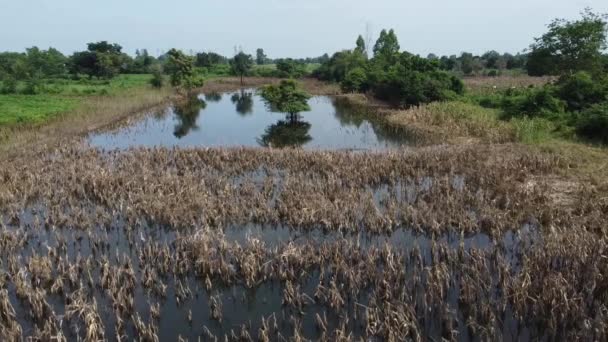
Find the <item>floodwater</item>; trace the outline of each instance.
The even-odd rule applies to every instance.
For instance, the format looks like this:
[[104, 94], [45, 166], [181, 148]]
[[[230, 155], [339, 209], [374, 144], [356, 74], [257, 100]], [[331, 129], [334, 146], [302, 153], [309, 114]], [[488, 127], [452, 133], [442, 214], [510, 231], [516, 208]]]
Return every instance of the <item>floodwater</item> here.
[[[8, 220], [0, 220], [4, 228], [0, 235], [13, 233], [17, 239], [27, 236], [29, 244], [23, 250], [0, 254], [0, 274], [8, 272], [4, 266], [9, 264], [10, 254], [17, 252], [19, 260], [26, 260], [34, 255], [45, 255], [49, 247], [65, 246], [65, 258], [72, 263], [81, 263], [92, 255], [94, 261], [106, 258], [112, 266], [118, 267], [128, 260], [134, 265], [137, 281], [134, 296], [135, 310], [146, 324], [151, 324], [150, 305], [155, 302], [160, 303], [161, 315], [157, 323], [159, 341], [177, 340], [182, 336], [194, 342], [205, 334], [205, 329], [219, 337], [234, 331], [238, 334], [243, 324], [254, 333], [260, 329], [262, 318], [276, 320], [281, 336], [291, 336], [294, 327], [289, 317], [299, 317], [304, 338], [317, 339], [321, 336], [315, 320], [317, 314], [328, 317], [328, 326], [332, 329], [339, 326], [339, 315], [321, 303], [310, 302], [303, 313], [282, 303], [284, 285], [274, 278], [251, 288], [238, 284], [227, 285], [215, 284], [212, 290], [206, 290], [203, 281], [192, 274], [177, 276], [161, 276], [168, 286], [166, 296], [161, 298], [143, 288], [140, 281], [143, 271], [138, 252], [145, 248], [147, 240], [174, 248], [173, 244], [178, 234], [185, 235], [194, 233], [148, 223], [132, 226], [115, 213], [110, 227], [99, 226], [88, 231], [66, 226], [55, 229], [35, 228], [35, 217], [47, 217], [47, 208], [37, 205], [23, 211], [14, 225]], [[396, 229], [392, 234], [375, 235], [364, 232], [354, 235], [314, 230], [293, 230], [287, 227], [274, 227], [251, 224], [225, 227], [225, 241], [246, 245], [249, 239], [259, 239], [271, 248], [287, 243], [299, 244], [306, 243], [320, 244], [341, 239], [356, 239], [363, 249], [387, 244], [398, 250], [409, 251], [419, 247], [425, 267], [432, 265], [431, 238], [404, 227]], [[502, 248], [514, 252], [524, 247], [528, 238], [524, 235], [508, 232], [501, 241], [492, 242], [488, 235], [480, 233], [464, 237], [463, 244], [465, 251], [473, 249], [487, 250]], [[114, 340], [116, 319], [112, 310], [112, 303], [104, 289], [96, 286], [87, 288], [89, 295], [97, 301], [100, 315], [108, 339]], [[9, 286], [9, 300], [16, 310], [25, 335], [31, 334], [37, 325], [28, 318], [29, 308], [27, 302], [18, 299], [14, 286]], [[506, 312], [503, 333], [505, 340], [528, 340], [530, 332], [524, 325], [518, 328], [513, 316]], [[363, 291], [355, 297], [349, 298], [342, 313], [354, 317], [364, 317], [369, 291]], [[441, 321], [428, 312], [422, 325], [425, 336], [433, 340], [441, 339]], [[314, 297], [316, 287], [320, 282], [318, 269], [301, 278], [300, 290], [310, 298]], [[47, 300], [53, 311], [62, 318], [66, 313], [65, 303], [61, 295], [48, 294]], [[462, 237], [454, 232], [436, 238], [437, 243], [445, 243], [451, 249], [457, 249]], [[212, 295], [221, 302], [223, 319], [219, 321], [212, 319], [209, 308]], [[457, 285], [448, 289], [447, 302], [460, 315]], [[347, 329], [357, 337], [365, 336], [364, 328], [355, 318], [348, 322]], [[74, 324], [66, 322], [61, 328], [69, 341], [78, 339], [79, 333], [74, 331]], [[181, 303], [176, 300], [176, 285], [178, 281], [189, 289], [189, 295]], [[457, 327], [460, 341], [474, 340], [461, 319]], [[138, 336], [134, 326], [127, 321], [123, 337], [130, 340]], [[100, 207], [86, 206], [87, 214], [94, 215]], [[98, 282], [99, 272], [98, 267], [93, 267], [92, 275]], [[403, 267], [412, 269], [411, 259]], [[102, 241], [100, 249], [92, 247]], [[187, 318], [191, 312], [192, 322]]]
[[108, 132], [97, 133], [90, 136], [89, 141], [93, 146], [108, 149], [125, 149], [131, 147], [237, 147], [241, 146], [282, 148], [287, 147], [302, 147], [306, 149], [366, 150], [380, 150], [398, 147], [412, 142], [403, 131], [397, 131], [373, 119], [366, 113], [335, 98], [324, 96], [317, 96], [309, 99], [310, 111], [301, 113], [295, 120], [282, 113], [272, 112], [257, 93], [255, 89], [244, 89], [236, 92], [199, 95], [181, 103], [177, 103], [146, 116], [142, 119]]

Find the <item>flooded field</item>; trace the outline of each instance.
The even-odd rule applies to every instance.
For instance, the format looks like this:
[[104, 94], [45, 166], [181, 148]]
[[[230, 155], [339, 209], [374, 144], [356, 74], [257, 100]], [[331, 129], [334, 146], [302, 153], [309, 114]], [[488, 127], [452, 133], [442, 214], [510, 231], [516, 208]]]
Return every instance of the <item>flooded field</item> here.
[[237, 92], [205, 94], [173, 105], [112, 131], [92, 135], [89, 140], [93, 146], [109, 149], [119, 148], [160, 146], [167, 147], [235, 147], [240, 146], [261, 147], [302, 147], [307, 149], [368, 150], [379, 150], [398, 147], [409, 143], [403, 132], [395, 132], [377, 120], [373, 120], [367, 115], [338, 99], [325, 96], [316, 96], [309, 100], [311, 111], [302, 113], [296, 122], [289, 121], [284, 114], [271, 112], [254, 89], [245, 89]]
[[[608, 269], [604, 219], [605, 202], [584, 191], [574, 192], [570, 211], [551, 200], [550, 174], [561, 161], [542, 157], [505, 147], [500, 150], [422, 148], [418, 150], [363, 153], [267, 149], [131, 149], [123, 152], [65, 147], [29, 160], [18, 160], [0, 170], [0, 336], [2, 340], [149, 340], [359, 340], [488, 340], [525, 341], [588, 337], [606, 339], [608, 289], [601, 284]], [[485, 167], [497, 155], [502, 162]]]

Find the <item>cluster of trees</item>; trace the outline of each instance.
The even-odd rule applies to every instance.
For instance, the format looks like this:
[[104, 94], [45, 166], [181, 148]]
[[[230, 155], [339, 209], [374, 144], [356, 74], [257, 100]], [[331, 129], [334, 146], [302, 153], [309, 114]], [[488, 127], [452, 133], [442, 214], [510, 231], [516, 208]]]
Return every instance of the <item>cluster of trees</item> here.
[[[257, 65], [276, 64], [282, 60], [286, 60], [283, 58], [271, 59], [267, 57], [267, 56], [262, 48], [258, 48], [256, 51], [256, 56], [255, 61]], [[296, 58], [298, 59], [288, 58], [288, 59], [294, 62], [301, 64], [320, 64], [325, 62], [330, 59], [328, 53], [318, 57]]]
[[72, 78], [86, 77], [91, 78], [109, 79], [121, 73], [152, 73], [158, 66], [159, 60], [149, 55], [146, 50], [137, 50], [135, 58], [123, 52], [120, 45], [102, 41], [87, 44], [87, 50], [75, 52], [70, 56], [66, 56], [52, 47], [47, 50], [43, 50], [36, 47], [28, 48], [24, 53], [8, 52], [0, 53], [0, 93], [13, 93], [17, 91], [17, 81], [24, 82], [26, 86], [21, 91], [28, 94], [37, 93], [42, 85], [42, 80], [49, 79]]
[[532, 74], [547, 74], [559, 76], [557, 81], [539, 88], [510, 89], [501, 94], [481, 100], [483, 105], [502, 108], [507, 117], [524, 116], [546, 119], [555, 122], [565, 127], [573, 127], [580, 136], [608, 144], [608, 68], [604, 61], [606, 57], [603, 53], [607, 45], [607, 36], [608, 24], [606, 16], [593, 13], [586, 9], [581, 19], [572, 21], [556, 20], [550, 24], [548, 32], [536, 40], [532, 46], [528, 64]]
[[443, 70], [456, 72], [465, 75], [477, 75], [498, 76], [505, 70], [523, 69], [526, 65], [527, 55], [523, 54], [518, 54], [514, 55], [509, 53], [505, 53], [501, 54], [497, 51], [491, 50], [479, 56], [468, 52], [463, 52], [460, 56], [454, 55], [440, 57], [432, 53], [427, 56], [427, 59], [439, 62], [439, 67]]
[[368, 50], [362, 37], [358, 38], [354, 49], [339, 52], [335, 54], [315, 72], [316, 77], [323, 80], [339, 82], [345, 91], [358, 92], [370, 92], [379, 98], [398, 106], [407, 107], [433, 101], [448, 99], [464, 91], [463, 83], [456, 77], [441, 69], [438, 61], [425, 58], [406, 52], [401, 52], [398, 40], [393, 30], [387, 31], [383, 29], [373, 48], [373, 58], [368, 56]]

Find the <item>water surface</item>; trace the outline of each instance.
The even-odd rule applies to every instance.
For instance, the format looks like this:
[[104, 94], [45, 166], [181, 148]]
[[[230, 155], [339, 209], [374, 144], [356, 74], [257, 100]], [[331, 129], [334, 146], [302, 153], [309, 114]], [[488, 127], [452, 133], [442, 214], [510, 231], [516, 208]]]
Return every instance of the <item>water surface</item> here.
[[325, 96], [316, 96], [309, 99], [310, 111], [301, 113], [296, 120], [284, 114], [270, 111], [255, 89], [244, 89], [236, 92], [199, 95], [181, 103], [172, 105], [157, 112], [146, 116], [142, 119], [112, 131], [94, 134], [89, 137], [90, 143], [94, 146], [108, 149], [136, 147], [140, 146], [185, 147], [205, 146], [210, 147], [262, 146], [278, 148], [287, 147], [302, 147], [308, 149], [321, 149], [378, 150], [397, 147], [408, 143], [404, 133], [387, 127], [364, 112], [358, 110], [338, 99]]

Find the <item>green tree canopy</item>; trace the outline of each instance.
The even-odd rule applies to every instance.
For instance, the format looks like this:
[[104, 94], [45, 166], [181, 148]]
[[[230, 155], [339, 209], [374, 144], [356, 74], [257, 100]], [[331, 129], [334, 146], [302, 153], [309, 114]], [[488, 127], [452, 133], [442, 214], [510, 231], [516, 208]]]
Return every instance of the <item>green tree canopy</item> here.
[[355, 52], [364, 55], [367, 59], [367, 51], [364, 38], [360, 35], [359, 35], [356, 41], [356, 45]]
[[400, 47], [397, 37], [392, 28], [387, 32], [384, 28], [381, 32], [379, 37], [375, 44], [373, 49], [374, 53], [374, 58], [379, 61], [386, 65], [392, 64], [396, 59], [399, 53]]
[[203, 86], [203, 79], [195, 75], [194, 68], [194, 58], [186, 55], [180, 50], [172, 49], [167, 53], [167, 60], [164, 67], [165, 72], [169, 75], [171, 84], [175, 87], [185, 87], [188, 91], [193, 88]]
[[306, 92], [299, 88], [297, 83], [293, 80], [284, 80], [278, 85], [270, 85], [263, 88], [261, 94], [270, 109], [277, 112], [288, 113], [293, 117], [298, 113], [311, 110], [307, 102], [310, 97]]
[[195, 65], [199, 67], [204, 67], [208, 68], [214, 65], [219, 64], [227, 64], [229, 60], [225, 57], [219, 54], [213, 52], [209, 52], [207, 53], [200, 53], [196, 54], [196, 60]]
[[111, 44], [105, 41], [94, 43], [88, 43], [88, 50], [74, 53], [70, 58], [70, 71], [74, 74], [85, 74], [90, 77], [94, 77], [112, 78], [123, 70], [128, 68], [130, 60], [129, 56], [121, 52], [122, 48], [119, 44]]
[[234, 74], [240, 77], [241, 86], [243, 83], [243, 77], [252, 69], [253, 65], [253, 60], [251, 55], [246, 54], [243, 52], [239, 52], [230, 60], [230, 64], [233, 75]]
[[276, 62], [276, 67], [281, 77], [292, 78], [300, 78], [306, 74], [306, 66], [302, 63], [290, 58], [281, 59]]
[[258, 48], [256, 51], [256, 64], [261, 65], [266, 64], [267, 61], [267, 57], [262, 48]]
[[582, 14], [582, 19], [571, 21], [563, 19], [555, 19], [548, 27], [549, 31], [537, 39], [530, 47], [531, 52], [528, 58], [528, 72], [532, 75], [573, 73], [577, 71], [587, 71], [593, 74], [602, 70], [602, 51], [606, 49], [606, 43], [608, 23], [606, 21], [607, 16], [593, 13], [590, 9], [586, 9]]

